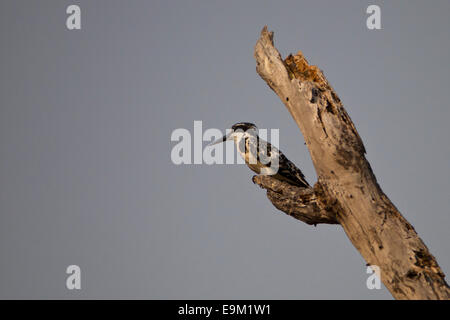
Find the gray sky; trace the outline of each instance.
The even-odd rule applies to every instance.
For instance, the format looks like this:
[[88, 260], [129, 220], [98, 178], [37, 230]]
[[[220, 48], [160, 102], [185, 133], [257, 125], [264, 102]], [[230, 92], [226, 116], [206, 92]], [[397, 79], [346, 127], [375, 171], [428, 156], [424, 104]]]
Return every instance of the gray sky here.
[[[258, 1], [1, 1], [0, 6], [1, 78], [0, 131], [0, 298], [64, 298], [234, 299], [392, 298], [387, 290], [367, 290], [365, 263], [339, 226], [308, 226], [277, 211], [265, 197], [265, 193], [251, 182], [252, 173], [244, 165], [174, 165], [170, 160], [172, 130], [179, 128], [193, 129], [194, 120], [203, 120], [203, 127], [224, 129], [239, 121], [250, 121], [262, 128], [280, 128], [280, 149], [303, 170], [310, 183], [315, 183], [315, 172], [298, 128], [281, 102], [256, 73], [252, 49], [265, 23], [275, 32], [275, 43], [283, 55], [302, 50], [311, 63], [319, 66], [338, 93], [364, 141], [370, 163], [384, 191], [416, 229], [446, 273], [450, 273], [449, 237], [450, 213], [449, 127], [450, 74], [449, 1], [434, 1], [432, 6], [420, 1]], [[82, 30], [66, 30], [66, 8], [70, 3], [81, 6]], [[369, 4], [381, 5], [382, 30], [367, 30], [365, 10]], [[81, 266], [81, 290], [66, 290], [66, 266], [73, 264]]]

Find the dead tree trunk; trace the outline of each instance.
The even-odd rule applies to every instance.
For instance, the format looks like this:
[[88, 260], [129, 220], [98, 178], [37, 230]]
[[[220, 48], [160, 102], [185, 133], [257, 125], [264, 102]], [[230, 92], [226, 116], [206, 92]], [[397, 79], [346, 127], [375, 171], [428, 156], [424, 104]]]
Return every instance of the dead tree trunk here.
[[276, 180], [268, 176], [255, 176], [253, 181], [267, 190], [267, 196], [277, 208], [309, 224], [327, 223], [332, 224], [340, 224], [353, 244], [369, 265], [377, 265], [380, 269], [382, 282], [396, 299], [450, 299], [450, 289], [436, 260], [412, 227], [382, 191], [365, 156], [365, 148], [351, 120], [338, 97], [318, 67], [309, 65], [301, 52], [294, 56], [288, 56], [284, 61], [273, 44], [273, 33], [264, 28], [256, 44], [254, 54], [257, 66], [257, 72], [277, 95], [285, 105], [301, 130], [310, 153], [318, 178], [314, 188], [306, 189], [297, 188]]

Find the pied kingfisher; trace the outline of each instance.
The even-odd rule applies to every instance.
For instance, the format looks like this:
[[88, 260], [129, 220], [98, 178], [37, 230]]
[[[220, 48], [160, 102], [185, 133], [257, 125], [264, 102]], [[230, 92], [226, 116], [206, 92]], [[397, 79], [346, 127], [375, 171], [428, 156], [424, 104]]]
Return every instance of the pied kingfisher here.
[[303, 187], [310, 187], [301, 171], [290, 161], [285, 157], [283, 153], [269, 143], [260, 138], [257, 133], [257, 128], [254, 124], [246, 122], [240, 122], [233, 125], [230, 133], [211, 143], [210, 146], [232, 139], [235, 143], [238, 151], [249, 168], [257, 174], [270, 175], [279, 180], [284, 181], [296, 186]]

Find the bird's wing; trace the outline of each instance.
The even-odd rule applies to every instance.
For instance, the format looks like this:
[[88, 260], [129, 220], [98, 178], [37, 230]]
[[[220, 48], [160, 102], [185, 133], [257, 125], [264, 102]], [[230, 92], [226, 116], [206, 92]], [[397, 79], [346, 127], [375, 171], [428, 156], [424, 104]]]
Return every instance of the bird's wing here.
[[291, 176], [292, 177], [296, 180], [293, 181], [298, 182], [298, 183], [300, 187], [310, 187], [310, 186], [306, 180], [301, 170], [297, 167], [292, 162], [287, 159], [281, 151], [279, 151], [279, 167], [278, 174], [287, 178], [292, 179]]
[[[302, 187], [310, 187], [303, 174], [300, 169], [295, 166], [280, 150], [273, 146], [268, 142], [258, 138], [259, 142], [259, 158], [264, 159], [278, 159], [278, 171], [274, 172], [274, 174], [279, 175], [288, 180]], [[272, 167], [272, 162], [267, 165]]]

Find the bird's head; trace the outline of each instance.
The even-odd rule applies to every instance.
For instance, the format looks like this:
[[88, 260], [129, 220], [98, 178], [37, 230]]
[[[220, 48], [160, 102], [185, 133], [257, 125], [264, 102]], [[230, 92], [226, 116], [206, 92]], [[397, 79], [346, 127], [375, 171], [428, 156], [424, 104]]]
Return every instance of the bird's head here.
[[257, 128], [255, 124], [247, 122], [238, 122], [231, 127], [231, 131], [226, 135], [221, 138], [216, 140], [210, 144], [208, 145], [211, 146], [229, 140], [233, 140], [237, 142], [246, 136], [255, 136], [257, 133]]

